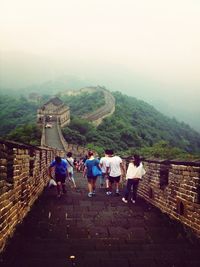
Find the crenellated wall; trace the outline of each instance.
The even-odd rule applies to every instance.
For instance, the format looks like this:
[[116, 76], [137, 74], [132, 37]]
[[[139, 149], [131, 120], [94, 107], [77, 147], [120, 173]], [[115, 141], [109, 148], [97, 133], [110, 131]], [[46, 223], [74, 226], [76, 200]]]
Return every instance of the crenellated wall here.
[[[14, 142], [0, 140], [0, 252], [2, 251], [9, 237], [13, 235], [17, 224], [21, 223], [23, 219], [27, 214], [36, 200], [40, 195], [47, 184], [49, 179], [47, 169], [52, 159], [57, 155], [63, 156], [63, 151], [58, 150], [46, 147], [38, 147], [21, 144]], [[168, 215], [172, 218], [178, 220], [191, 229], [200, 237], [200, 163], [146, 160], [144, 162], [146, 173], [139, 185], [139, 195]], [[85, 152], [82, 147], [76, 146], [70, 146], [68, 143], [67, 151], [78, 151], [80, 154]]]
[[83, 157], [83, 156], [88, 154], [88, 149], [84, 147], [74, 144], [71, 144], [67, 143], [63, 135], [59, 124], [57, 122], [57, 125], [56, 125], [60, 139], [61, 142], [64, 148], [66, 153], [68, 152], [72, 152], [73, 157], [77, 157], [78, 158]]
[[159, 161], [145, 160], [144, 164], [146, 171], [146, 173], [139, 185], [139, 195], [152, 204], [157, 207], [163, 212], [168, 214], [172, 218], [176, 219], [185, 225], [189, 227], [200, 237], [200, 163], [167, 161]]
[[[102, 91], [103, 95], [104, 93], [105, 104], [106, 105], [104, 105], [98, 109], [91, 113], [86, 114], [82, 116], [84, 118], [94, 123], [94, 125], [98, 126], [102, 121], [105, 118], [112, 115], [114, 113], [115, 109], [115, 99], [113, 95], [107, 90], [105, 88], [99, 87], [95, 87], [97, 88], [90, 88], [94, 91]], [[85, 88], [86, 90], [87, 90], [87, 88]], [[88, 91], [89, 89], [88, 87]]]
[[60, 155], [61, 151], [48, 148], [40, 148], [21, 144], [13, 142], [4, 141], [0, 140], [0, 251], [2, 251], [8, 238], [13, 234], [16, 227], [23, 219], [29, 211], [35, 201], [40, 195], [47, 184], [49, 179], [47, 173], [47, 169], [51, 161], [55, 155]]

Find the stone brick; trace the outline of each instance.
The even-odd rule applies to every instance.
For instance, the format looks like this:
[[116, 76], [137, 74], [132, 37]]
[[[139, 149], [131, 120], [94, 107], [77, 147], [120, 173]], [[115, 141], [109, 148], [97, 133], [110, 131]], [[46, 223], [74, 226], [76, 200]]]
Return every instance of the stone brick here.
[[[0, 165], [3, 166], [2, 169], [1, 179], [7, 179], [6, 174], [7, 171], [6, 166], [8, 160], [12, 165], [13, 163], [14, 177], [9, 178], [14, 180], [13, 188], [8, 189], [4, 184], [4, 181], [0, 181], [0, 206], [2, 211], [0, 214], [0, 225], [6, 221], [9, 221], [9, 230], [7, 229], [3, 236], [2, 243], [4, 244], [10, 233], [14, 231], [17, 221], [21, 221], [26, 215], [30, 209], [29, 205], [33, 205], [47, 183], [48, 179], [46, 172], [47, 167], [54, 156], [59, 151], [48, 149], [40, 150], [36, 148], [34, 151], [33, 177], [29, 177], [30, 159], [29, 150], [18, 146], [8, 150], [4, 144], [0, 144], [0, 148], [2, 147], [1, 155], [5, 156], [0, 161]], [[170, 164], [169, 183], [164, 190], [160, 190], [160, 162], [156, 163], [144, 162], [147, 173], [141, 182], [139, 188], [139, 194], [149, 202], [159, 208], [160, 210], [169, 214], [174, 218], [189, 226], [199, 232], [199, 227], [196, 226], [200, 224], [200, 211], [199, 206], [196, 202], [198, 201], [198, 196], [196, 192], [197, 187], [200, 183], [199, 173], [200, 167], [191, 166], [177, 165], [172, 163]], [[187, 211], [187, 218], [178, 214], [177, 213], [177, 207], [176, 198], [177, 196], [182, 198], [184, 202], [184, 207]], [[81, 150], [86, 152], [88, 151], [83, 148], [66, 144], [70, 150]], [[154, 199], [149, 199], [149, 189], [152, 188], [154, 193]]]

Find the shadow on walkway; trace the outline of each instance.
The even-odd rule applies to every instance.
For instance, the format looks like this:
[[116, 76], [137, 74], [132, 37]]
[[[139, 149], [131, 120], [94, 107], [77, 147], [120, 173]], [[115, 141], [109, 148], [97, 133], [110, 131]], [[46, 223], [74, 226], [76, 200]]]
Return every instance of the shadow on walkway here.
[[[8, 244], [0, 260], [0, 266], [5, 267], [67, 267], [67, 266], [88, 267], [92, 266], [97, 267], [149, 267], [154, 266], [173, 267], [200, 266], [200, 242], [191, 234], [186, 234], [181, 224], [171, 220], [165, 215], [141, 199], [138, 199], [137, 204], [125, 204], [121, 201], [121, 197], [114, 196], [107, 196], [104, 189], [97, 188], [95, 197], [88, 198], [86, 180], [81, 177], [80, 174], [76, 174], [78, 189], [74, 189], [67, 183], [68, 188], [67, 194], [58, 199], [56, 197], [56, 192], [55, 188], [50, 189], [46, 188], [43, 194], [38, 200], [22, 224], [18, 227], [13, 237]], [[70, 256], [75, 256], [74, 261], [70, 260]]]

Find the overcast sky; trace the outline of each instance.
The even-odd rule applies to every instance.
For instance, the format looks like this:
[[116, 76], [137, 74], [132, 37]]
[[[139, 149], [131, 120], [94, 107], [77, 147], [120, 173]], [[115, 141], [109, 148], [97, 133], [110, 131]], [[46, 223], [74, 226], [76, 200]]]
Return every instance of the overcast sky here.
[[0, 20], [1, 74], [0, 81], [3, 85], [20, 87], [58, 77], [62, 75], [71, 75], [103, 85], [112, 90], [119, 90], [161, 106], [170, 112], [184, 113], [188, 120], [200, 117], [200, 0], [195, 0], [0, 0]]

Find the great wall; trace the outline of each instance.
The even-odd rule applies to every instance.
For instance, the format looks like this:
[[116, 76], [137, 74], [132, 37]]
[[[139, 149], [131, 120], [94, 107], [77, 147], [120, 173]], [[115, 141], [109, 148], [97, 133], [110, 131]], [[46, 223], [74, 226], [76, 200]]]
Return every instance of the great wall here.
[[[3, 251], [7, 241], [13, 234], [17, 225], [21, 223], [48, 183], [47, 169], [52, 159], [57, 155], [63, 156], [66, 151], [72, 151], [76, 155], [84, 155], [88, 150], [84, 148], [76, 145], [67, 144], [62, 135], [60, 124], [57, 120], [54, 128], [57, 129], [58, 134], [63, 150], [50, 147], [46, 139], [48, 130], [43, 126], [43, 131], [40, 147], [32, 146], [4, 140], [0, 140], [0, 251]], [[144, 162], [146, 173], [140, 184], [139, 191], [139, 195], [171, 218], [181, 222], [186, 228], [191, 230], [196, 236], [200, 238], [200, 162], [181, 162], [169, 161], [149, 160], [145, 159]], [[101, 119], [114, 111], [113, 105], [110, 109], [100, 109], [95, 113], [87, 117], [99, 123]], [[108, 96], [106, 92], [106, 98], [114, 104], [113, 97]], [[97, 114], [102, 116], [101, 118]]]
[[[105, 104], [101, 107], [93, 112], [85, 115], [82, 117], [94, 123], [96, 126], [100, 124], [104, 118], [105, 118], [113, 114], [115, 110], [115, 99], [111, 93], [107, 90], [103, 88], [99, 87], [95, 88], [93, 88], [93, 91], [100, 90], [103, 94], [105, 100]], [[83, 92], [88, 90], [92, 90], [88, 88], [89, 89], [85, 88], [87, 89], [80, 91]]]

